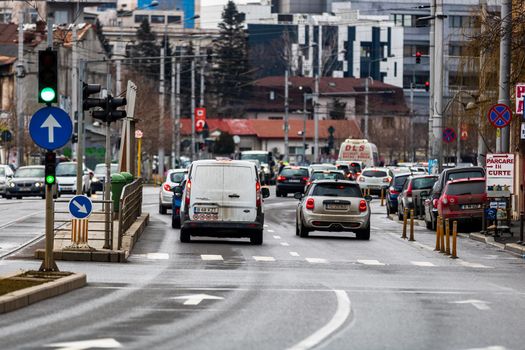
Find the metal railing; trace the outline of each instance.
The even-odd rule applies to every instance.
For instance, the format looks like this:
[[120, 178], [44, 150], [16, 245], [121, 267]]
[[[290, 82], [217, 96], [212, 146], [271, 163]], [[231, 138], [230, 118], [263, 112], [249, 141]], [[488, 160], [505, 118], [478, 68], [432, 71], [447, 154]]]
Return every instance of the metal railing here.
[[118, 249], [122, 249], [122, 239], [124, 234], [142, 213], [142, 196], [143, 182], [141, 178], [139, 178], [124, 187], [120, 199], [118, 217], [119, 222], [118, 229]]

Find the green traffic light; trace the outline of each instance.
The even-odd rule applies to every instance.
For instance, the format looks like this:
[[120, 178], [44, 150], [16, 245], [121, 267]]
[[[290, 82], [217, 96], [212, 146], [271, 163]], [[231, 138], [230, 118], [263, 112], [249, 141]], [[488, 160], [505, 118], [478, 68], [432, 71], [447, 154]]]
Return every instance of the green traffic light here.
[[50, 102], [54, 100], [55, 99], [56, 93], [54, 89], [49, 87], [48, 87], [41, 89], [40, 95], [41, 99], [45, 102]]
[[46, 176], [45, 180], [47, 184], [54, 184], [55, 182], [55, 177], [53, 175], [50, 175]]

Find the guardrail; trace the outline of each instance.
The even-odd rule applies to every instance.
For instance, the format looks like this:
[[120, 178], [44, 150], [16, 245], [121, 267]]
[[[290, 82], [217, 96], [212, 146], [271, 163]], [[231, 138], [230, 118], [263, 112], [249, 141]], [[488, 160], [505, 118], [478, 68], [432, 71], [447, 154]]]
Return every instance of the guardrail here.
[[118, 229], [118, 249], [122, 249], [122, 238], [125, 233], [142, 213], [142, 196], [143, 182], [141, 178], [139, 178], [124, 187], [120, 199], [118, 217], [119, 222]]

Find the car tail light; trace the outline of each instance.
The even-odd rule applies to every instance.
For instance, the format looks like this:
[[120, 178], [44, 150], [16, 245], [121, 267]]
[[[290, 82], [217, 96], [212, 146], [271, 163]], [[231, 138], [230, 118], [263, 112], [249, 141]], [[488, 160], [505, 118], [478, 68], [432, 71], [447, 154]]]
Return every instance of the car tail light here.
[[187, 183], [186, 188], [186, 192], [185, 203], [187, 207], [190, 205], [191, 186], [191, 180], [188, 180]]
[[438, 199], [433, 199], [432, 202], [433, 208], [436, 209], [437, 209], [438, 205]]
[[392, 182], [391, 181], [391, 178], [389, 177], [387, 177], [383, 179], [383, 182], [388, 183]]
[[306, 186], [312, 185], [310, 184], [313, 182], [309, 181], [306, 183]]
[[399, 190], [398, 192], [394, 187], [390, 187], [389, 190], [390, 194], [395, 194], [393, 195], [399, 194]]
[[406, 196], [408, 197], [412, 197], [412, 182], [410, 182], [408, 187], [407, 189]]
[[281, 182], [286, 180], [286, 177], [285, 177], [281, 175], [277, 177], [277, 181]]
[[367, 209], [367, 204], [365, 200], [361, 200], [359, 206], [359, 211], [361, 212], [365, 212]]
[[170, 190], [171, 192], [171, 188], [169, 184], [167, 183], [166, 182], [163, 186], [163, 188], [164, 190], [169, 192]]
[[304, 182], [306, 182], [310, 179], [307, 177], [303, 177], [302, 180]]
[[261, 186], [259, 182], [257, 180], [256, 185], [256, 206], [259, 208], [261, 205]]
[[315, 206], [314, 198], [308, 198], [306, 202], [306, 209], [311, 210], [312, 210], [316, 207]]

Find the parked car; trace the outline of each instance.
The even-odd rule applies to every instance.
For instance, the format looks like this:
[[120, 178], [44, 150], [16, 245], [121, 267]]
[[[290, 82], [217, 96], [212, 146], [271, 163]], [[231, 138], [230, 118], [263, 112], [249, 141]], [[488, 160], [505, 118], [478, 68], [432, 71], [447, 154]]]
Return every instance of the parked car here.
[[[16, 170], [12, 179], [8, 183], [6, 198], [9, 199], [15, 197], [20, 200], [22, 197], [33, 196], [41, 197], [45, 200], [45, 170], [44, 166], [36, 165], [38, 166], [24, 166], [20, 167]], [[57, 198], [57, 186], [53, 185], [53, 197]]]
[[9, 180], [13, 179], [14, 172], [10, 166], [6, 165], [0, 165], [0, 195], [5, 198], [7, 193], [7, 188]]
[[307, 186], [311, 184], [313, 182], [317, 180], [346, 180], [344, 173], [341, 171], [333, 171], [325, 170], [323, 171], [315, 171], [311, 174], [309, 179], [307, 183]]
[[485, 169], [482, 167], [474, 166], [472, 167], [458, 167], [446, 169], [442, 171], [432, 189], [429, 199], [426, 200], [424, 204], [425, 208], [425, 221], [427, 228], [435, 230], [438, 213], [438, 200], [441, 196], [442, 192], [448, 181], [467, 178], [485, 178]]
[[438, 214], [445, 219], [456, 220], [461, 223], [466, 222], [481, 222], [483, 214], [483, 205], [487, 200], [485, 178], [470, 178], [466, 179], [453, 180], [447, 183], [443, 192], [438, 201]]
[[179, 185], [172, 187], [173, 196], [172, 199], [172, 228], [180, 228], [181, 224], [181, 210], [183, 194], [184, 189], [187, 181], [187, 177], [185, 177], [183, 181]]
[[410, 175], [411, 174], [406, 172], [404, 173], [394, 174], [393, 178], [386, 192], [386, 203], [387, 215], [393, 214], [397, 213], [398, 203], [398, 198], [399, 194], [403, 188], [405, 182]]
[[304, 167], [296, 166], [285, 166], [282, 170], [277, 178], [276, 191], [276, 197], [286, 197], [288, 193], [304, 192], [307, 183], [309, 179], [309, 173], [308, 168]]
[[415, 203], [420, 203], [421, 197], [428, 197], [438, 177], [434, 175], [424, 175], [420, 176], [409, 176], [405, 182], [401, 191], [398, 197], [398, 207], [397, 211], [399, 220], [403, 220], [404, 216], [404, 209], [406, 208], [410, 210], [415, 208]]
[[394, 174], [393, 175], [392, 171], [386, 168], [381, 168], [371, 167], [365, 169], [357, 179], [357, 181], [361, 189], [364, 190], [370, 189], [371, 193], [380, 194], [382, 189], [386, 190], [389, 186]]
[[308, 188], [307, 194], [299, 192], [294, 195], [295, 198], [300, 200], [296, 210], [296, 235], [303, 237], [307, 237], [311, 231], [351, 231], [356, 233], [357, 239], [368, 240], [370, 237], [370, 209], [368, 203], [372, 197], [363, 197], [359, 186], [354, 182], [346, 181], [320, 180], [313, 183]]
[[183, 180], [184, 180], [188, 173], [188, 169], [169, 169], [166, 174], [166, 179], [162, 184], [159, 193], [159, 213], [163, 215], [167, 213], [167, 210], [172, 208], [173, 191], [173, 187], [180, 185]]
[[192, 236], [237, 237], [249, 237], [252, 244], [263, 244], [263, 231], [264, 219], [263, 198], [267, 198], [270, 194], [268, 188], [262, 188], [257, 173], [256, 166], [252, 163], [244, 161], [234, 161], [200, 160], [193, 162], [189, 169], [188, 178], [184, 191], [181, 212], [181, 223], [180, 238], [181, 242], [189, 242]]
[[[106, 177], [106, 164], [104, 163], [100, 163], [95, 166], [93, 179], [92, 177], [91, 182], [91, 189], [92, 193], [96, 193], [98, 191], [103, 191]], [[113, 174], [118, 172], [118, 164], [111, 164], [110, 167], [110, 174]]]
[[[76, 194], [76, 186], [77, 162], [60, 162], [56, 167], [56, 180], [58, 187], [58, 196], [65, 194]], [[82, 193], [90, 197], [92, 192], [91, 189], [91, 178], [95, 175], [83, 164], [82, 185]]]

